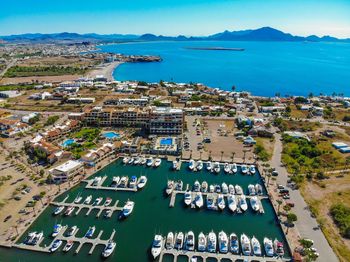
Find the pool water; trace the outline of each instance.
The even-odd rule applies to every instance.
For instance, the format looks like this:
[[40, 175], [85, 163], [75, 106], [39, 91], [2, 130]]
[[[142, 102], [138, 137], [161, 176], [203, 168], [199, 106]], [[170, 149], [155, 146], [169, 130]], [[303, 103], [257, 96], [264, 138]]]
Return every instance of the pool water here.
[[171, 138], [164, 138], [160, 140], [160, 145], [172, 145], [173, 139]]
[[114, 132], [107, 132], [103, 134], [104, 137], [109, 139], [113, 139], [121, 137], [120, 136], [118, 133]]
[[66, 140], [62, 143], [63, 148], [64, 147], [66, 147], [71, 145], [75, 143], [75, 140], [73, 139], [68, 139]]

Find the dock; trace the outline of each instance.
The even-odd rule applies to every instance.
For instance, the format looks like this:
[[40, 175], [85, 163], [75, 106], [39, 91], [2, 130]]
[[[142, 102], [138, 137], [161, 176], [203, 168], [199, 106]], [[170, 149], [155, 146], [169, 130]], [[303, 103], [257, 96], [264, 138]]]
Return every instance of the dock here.
[[107, 176], [104, 176], [101, 180], [97, 185], [93, 185], [93, 179], [87, 180], [83, 180], [81, 181], [87, 183], [86, 187], [84, 188], [88, 189], [101, 190], [120, 191], [135, 192], [139, 191], [137, 187], [129, 188], [131, 187], [118, 187], [102, 186], [102, 185], [107, 178]]

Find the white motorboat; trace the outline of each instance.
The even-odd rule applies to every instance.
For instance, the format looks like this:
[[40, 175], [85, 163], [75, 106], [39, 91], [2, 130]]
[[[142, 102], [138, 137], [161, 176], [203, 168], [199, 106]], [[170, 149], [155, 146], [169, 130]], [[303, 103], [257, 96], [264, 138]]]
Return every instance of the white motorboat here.
[[225, 205], [225, 200], [222, 194], [219, 194], [218, 197], [218, 201], [217, 199], [218, 203], [218, 206], [220, 210], [223, 210], [225, 208], [226, 204]]
[[116, 244], [111, 238], [106, 245], [102, 253], [102, 256], [105, 257], [105, 258], [110, 256], [113, 252], [116, 246]]
[[207, 243], [207, 239], [203, 232], [201, 232], [198, 237], [198, 251], [203, 252], [206, 250]]
[[248, 256], [251, 255], [251, 246], [249, 238], [244, 234], [242, 234], [241, 237], [241, 244], [243, 256], [244, 255]]
[[111, 187], [115, 187], [119, 184], [120, 180], [120, 177], [118, 176], [113, 176], [113, 181], [112, 179]]
[[161, 159], [160, 158], [156, 158], [154, 164], [155, 167], [159, 167], [161, 164]]
[[30, 232], [27, 236], [25, 240], [24, 241], [25, 244], [32, 245], [33, 243], [34, 238], [35, 238], [37, 233], [35, 232]]
[[173, 192], [174, 188], [174, 181], [172, 180], [168, 180], [167, 184], [166, 193], [168, 195], [169, 195]]
[[221, 193], [221, 186], [219, 185], [215, 185], [215, 190], [213, 190], [217, 193]]
[[225, 232], [224, 231], [220, 231], [218, 235], [219, 251], [221, 253], [227, 253], [228, 251], [228, 238]]
[[98, 176], [94, 178], [92, 184], [92, 186], [98, 186], [102, 179], [102, 177]]
[[112, 214], [114, 212], [110, 209], [106, 209], [104, 215], [105, 218], [109, 218]]
[[191, 231], [190, 231], [186, 234], [185, 239], [185, 249], [191, 251], [193, 251], [195, 247], [195, 240], [194, 233]]
[[130, 180], [129, 181], [129, 188], [136, 188], [137, 186], [137, 177], [136, 176], [132, 176]]
[[238, 170], [237, 165], [236, 163], [233, 163], [231, 167], [231, 169], [234, 174], [237, 173]]
[[84, 204], [86, 204], [86, 205], [90, 204], [90, 203], [92, 199], [92, 195], [90, 195], [84, 200]]
[[253, 210], [257, 212], [258, 211], [260, 210], [260, 205], [256, 196], [254, 196], [250, 198], [250, 203]]
[[179, 191], [181, 191], [183, 187], [183, 181], [179, 180], [175, 183], [175, 189]]
[[229, 209], [233, 212], [235, 212], [237, 208], [237, 203], [235, 195], [231, 194], [229, 194], [227, 198], [228, 198], [228, 205]]
[[128, 162], [129, 165], [133, 164], [135, 160], [133, 157], [131, 157]]
[[196, 180], [193, 187], [193, 191], [195, 192], [199, 192], [201, 187], [201, 186], [198, 180]]
[[241, 195], [239, 198], [239, 204], [240, 208], [242, 211], [246, 211], [248, 207], [246, 200], [246, 199], [245, 195]]
[[256, 194], [258, 195], [262, 195], [263, 193], [263, 189], [261, 185], [260, 184], [256, 184], [255, 186]]
[[141, 160], [141, 158], [140, 157], [136, 157], [133, 163], [133, 164], [137, 165], [140, 164]]
[[96, 229], [95, 226], [91, 226], [93, 227], [89, 227], [89, 228], [85, 235], [86, 238], [91, 238], [93, 235]]
[[231, 184], [229, 184], [228, 189], [229, 193], [231, 194], [235, 194], [235, 189], [233, 185]]
[[196, 162], [192, 159], [189, 161], [188, 167], [192, 172], [194, 170], [196, 166]]
[[108, 197], [107, 196], [105, 203], [104, 201], [104, 206], [109, 206], [111, 204], [112, 200], [112, 198]]
[[241, 167], [241, 171], [243, 174], [247, 174], [248, 172], [248, 167], [246, 165], [242, 165]]
[[61, 213], [65, 208], [65, 206], [58, 206], [60, 207], [56, 207], [53, 213], [55, 215], [57, 215]]
[[55, 224], [54, 227], [52, 235], [52, 237], [56, 237], [60, 232], [62, 229], [63, 228], [61, 224]]
[[191, 204], [192, 200], [191, 191], [186, 191], [184, 195], [184, 203], [188, 206]]
[[256, 256], [261, 256], [262, 254], [261, 250], [261, 246], [259, 242], [255, 237], [254, 235], [251, 240], [252, 247], [253, 251], [253, 254]]
[[234, 233], [233, 232], [230, 236], [230, 251], [234, 254], [238, 254], [239, 252], [239, 243], [237, 235]]
[[203, 197], [201, 192], [197, 192], [195, 198], [195, 205], [199, 208], [201, 208], [203, 205]]
[[256, 195], [255, 186], [253, 184], [249, 184], [248, 187], [248, 191], [250, 196], [252, 196]]
[[146, 160], [146, 165], [149, 167], [153, 166], [154, 162], [153, 158], [151, 157]]
[[43, 231], [42, 231], [39, 233], [35, 234], [34, 239], [33, 237], [32, 242], [31, 244], [34, 245], [38, 244], [41, 240], [43, 237]]
[[63, 241], [61, 240], [55, 239], [57, 240], [54, 240], [49, 250], [51, 251], [49, 252], [54, 252], [62, 245]]
[[97, 197], [99, 198], [96, 198], [92, 205], [95, 206], [100, 205], [101, 201], [102, 203], [103, 198], [101, 197]]
[[128, 182], [128, 180], [129, 180], [127, 176], [123, 176], [122, 178], [121, 176], [120, 183], [119, 181], [118, 187], [125, 188], [127, 186]]
[[81, 197], [80, 193], [79, 193], [74, 200], [74, 203], [78, 204], [79, 203], [82, 201], [82, 197]]
[[200, 159], [199, 161], [197, 161], [196, 167], [197, 171], [201, 171], [203, 168], [203, 163]]
[[203, 181], [201, 185], [201, 191], [205, 193], [208, 191], [208, 183], [205, 181]]
[[69, 206], [66, 210], [64, 214], [66, 216], [70, 216], [74, 210], [76, 208], [73, 206]]
[[273, 244], [272, 240], [266, 237], [264, 239], [264, 247], [266, 255], [266, 256], [271, 257], [275, 256], [274, 255], [274, 251]]
[[76, 233], [78, 228], [76, 227], [78, 226], [74, 226], [70, 227], [67, 231], [66, 236], [68, 237], [72, 236]]
[[178, 163], [179, 162], [175, 160], [172, 162], [172, 166], [173, 170], [177, 170], [179, 165]]
[[147, 163], [147, 159], [144, 157], [142, 157], [141, 160], [140, 164], [143, 165], [145, 165]]
[[212, 161], [211, 163], [210, 161], [206, 163], [206, 168], [208, 171], [212, 171], [213, 167]]
[[160, 255], [163, 245], [163, 237], [160, 235], [155, 235], [154, 239], [152, 244], [151, 253], [154, 259], [158, 257]]
[[129, 162], [130, 158], [128, 157], [124, 157], [123, 159], [123, 163], [126, 164]]
[[225, 173], [229, 173], [231, 171], [230, 166], [228, 163], [225, 163], [224, 166], [224, 171]]
[[235, 185], [235, 191], [237, 195], [242, 195], [243, 194], [243, 190], [241, 186], [237, 185]]
[[182, 249], [183, 245], [184, 238], [184, 234], [181, 232], [179, 232], [176, 237], [175, 246], [175, 248], [179, 250]]
[[279, 241], [276, 238], [273, 243], [274, 244], [274, 248], [275, 254], [279, 257], [283, 257], [284, 255], [284, 250], [283, 243]]
[[144, 187], [146, 185], [147, 181], [147, 177], [146, 176], [142, 176], [138, 179], [137, 186], [139, 189], [140, 189]]
[[74, 241], [70, 240], [69, 239], [63, 249], [64, 252], [68, 252], [73, 246], [74, 245]]
[[217, 241], [216, 234], [212, 231], [208, 234], [207, 241], [207, 251], [211, 253], [215, 253], [216, 251]]
[[228, 187], [226, 183], [224, 181], [221, 186], [222, 192], [223, 194], [227, 194], [228, 192]]
[[213, 169], [215, 173], [219, 173], [221, 169], [220, 168], [220, 163], [219, 162], [215, 162], [213, 166]]
[[165, 246], [166, 249], [173, 249], [174, 247], [174, 241], [175, 241], [173, 232], [169, 232], [166, 239]]
[[209, 188], [209, 192], [212, 193], [213, 193], [215, 189], [214, 185], [210, 185]]
[[251, 165], [249, 168], [249, 170], [250, 174], [254, 175], [256, 173], [256, 169], [254, 165]]
[[216, 205], [214, 201], [214, 197], [210, 194], [208, 194], [206, 200], [207, 209], [212, 210], [213, 210], [217, 209]]
[[133, 210], [135, 203], [132, 201], [128, 200], [124, 206], [122, 211], [121, 212], [121, 218], [125, 218], [129, 216], [133, 211]]

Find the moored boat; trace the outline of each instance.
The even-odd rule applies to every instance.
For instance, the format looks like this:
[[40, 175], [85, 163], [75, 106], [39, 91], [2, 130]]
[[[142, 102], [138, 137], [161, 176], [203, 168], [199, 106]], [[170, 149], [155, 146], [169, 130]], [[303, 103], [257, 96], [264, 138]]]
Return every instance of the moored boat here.
[[146, 165], [149, 167], [153, 166], [154, 162], [153, 158], [151, 157], [146, 160]]
[[112, 198], [108, 197], [107, 197], [105, 202], [104, 205], [105, 206], [109, 206], [111, 204], [112, 200]]
[[212, 231], [208, 234], [207, 241], [207, 251], [211, 253], [215, 253], [216, 251], [217, 241], [216, 234]]
[[201, 208], [203, 205], [203, 197], [201, 192], [197, 192], [195, 198], [195, 205], [199, 208]]
[[151, 253], [153, 257], [153, 259], [157, 258], [160, 254], [162, 249], [163, 243], [163, 237], [160, 235], [155, 235], [154, 239], [152, 244]]
[[66, 236], [68, 237], [72, 236], [76, 233], [78, 228], [76, 227], [78, 226], [73, 225], [75, 226], [70, 227], [67, 231]]
[[196, 163], [192, 158], [189, 162], [188, 166], [189, 170], [193, 171], [196, 166]]
[[256, 236], [253, 236], [251, 240], [252, 247], [253, 251], [253, 254], [256, 256], [260, 256], [262, 255], [261, 248], [259, 241], [254, 237]]
[[196, 167], [197, 171], [201, 171], [203, 168], [203, 163], [200, 159], [199, 161], [197, 161]]
[[247, 174], [248, 170], [248, 169], [247, 165], [242, 165], [241, 167], [241, 171], [243, 174]]
[[123, 159], [123, 163], [126, 164], [129, 162], [130, 158], [128, 157], [124, 157]]
[[90, 203], [92, 199], [92, 195], [90, 195], [84, 200], [84, 204], [86, 204], [86, 205], [90, 204]]
[[64, 210], [65, 206], [58, 206], [60, 207], [56, 207], [53, 213], [54, 215], [58, 215], [59, 214]]
[[205, 181], [203, 181], [201, 185], [201, 191], [205, 193], [208, 191], [208, 183]]
[[33, 237], [32, 242], [31, 244], [34, 245], [38, 244], [41, 240], [43, 237], [43, 231], [42, 231], [39, 233], [35, 234], [34, 239]]
[[119, 181], [118, 187], [125, 188], [127, 186], [128, 182], [128, 180], [129, 180], [127, 176], [123, 176], [122, 178], [121, 176], [120, 183]]
[[273, 243], [274, 245], [274, 250], [276, 255], [280, 257], [283, 257], [284, 255], [284, 250], [283, 243], [279, 241], [276, 238]]
[[132, 176], [130, 180], [129, 181], [129, 188], [133, 188], [137, 187], [137, 177], [136, 176]]
[[192, 200], [191, 191], [186, 191], [184, 195], [184, 203], [188, 206], [191, 204]]
[[122, 212], [121, 210], [120, 218], [125, 218], [129, 216], [133, 211], [134, 205], [135, 203], [132, 201], [128, 200], [124, 206]]
[[237, 185], [235, 185], [235, 191], [237, 195], [242, 195], [243, 194], [243, 190], [241, 186]]
[[231, 194], [235, 194], [235, 190], [233, 185], [231, 184], [229, 184], [228, 189], [229, 193]]
[[154, 164], [155, 167], [159, 167], [161, 164], [161, 159], [160, 158], [156, 158]]
[[184, 238], [184, 234], [181, 232], [179, 232], [176, 237], [175, 246], [175, 248], [179, 250], [182, 249], [183, 245]]
[[53, 230], [52, 237], [56, 237], [62, 229], [62, 225], [60, 224], [55, 224]]
[[242, 253], [247, 256], [251, 255], [251, 246], [249, 238], [244, 234], [242, 234], [241, 237], [241, 241]]
[[96, 229], [95, 226], [91, 226], [93, 227], [89, 227], [89, 228], [85, 235], [86, 238], [91, 238], [93, 235]]
[[82, 201], [82, 197], [81, 197], [80, 193], [79, 193], [74, 200], [74, 203], [78, 204], [79, 203]]
[[232, 252], [234, 254], [238, 254], [239, 252], [239, 243], [237, 235], [235, 233], [231, 233], [230, 236], [230, 252]]
[[170, 249], [174, 248], [174, 236], [173, 232], [169, 232], [166, 239], [165, 246], [166, 249]]
[[113, 252], [116, 246], [116, 244], [111, 238], [106, 245], [102, 253], [102, 256], [105, 257], [105, 258], [110, 256]]
[[236, 163], [233, 163], [231, 169], [234, 174], [237, 173], [238, 170], [237, 165]]
[[146, 176], [142, 176], [138, 179], [137, 186], [140, 190], [141, 189], [146, 185], [147, 181], [147, 177]]
[[73, 246], [74, 245], [74, 241], [70, 240], [69, 239], [63, 249], [64, 252], [68, 252]]
[[248, 191], [250, 196], [252, 196], [256, 195], [255, 186], [253, 184], [249, 184], [248, 187]]
[[166, 191], [165, 189], [167, 195], [169, 195], [173, 192], [174, 188], [174, 181], [172, 180], [168, 180], [167, 185]]
[[215, 173], [219, 173], [221, 169], [220, 168], [220, 163], [219, 162], [215, 162], [213, 166], [213, 169]]
[[231, 194], [229, 194], [227, 198], [228, 198], [228, 203], [229, 209], [233, 212], [235, 212], [237, 208], [237, 203], [235, 195]]
[[226, 183], [224, 181], [221, 186], [222, 192], [223, 194], [227, 194], [228, 192], [228, 187]]
[[197, 179], [194, 183], [193, 190], [195, 192], [199, 192], [201, 187], [201, 186], [198, 180]]
[[273, 244], [272, 240], [266, 237], [264, 239], [264, 247], [266, 256], [271, 257], [275, 256], [274, 255], [274, 251]]
[[185, 239], [185, 249], [191, 251], [193, 251], [195, 247], [195, 240], [194, 233], [191, 231], [190, 231], [186, 234]]
[[203, 252], [206, 250], [207, 242], [206, 236], [205, 236], [203, 232], [201, 232], [198, 237], [198, 251]]
[[95, 206], [99, 205], [102, 201], [104, 199], [101, 197], [97, 197], [99, 198], [96, 198], [92, 205]]
[[111, 187], [115, 187], [119, 184], [120, 180], [120, 177], [118, 176], [113, 176], [113, 181], [112, 179]]
[[177, 170], [178, 168], [178, 164], [179, 166], [178, 161], [175, 160], [172, 162], [172, 166], [173, 170]]
[[64, 214], [66, 216], [70, 216], [74, 210], [76, 208], [72, 206], [69, 206], [66, 210]]
[[218, 235], [219, 252], [222, 253], [227, 253], [228, 251], [228, 238], [225, 232], [224, 231], [220, 231]]
[[50, 252], [54, 252], [62, 245], [63, 241], [61, 240], [55, 239], [57, 240], [54, 240], [50, 248], [49, 249]]
[[250, 174], [254, 175], [256, 173], [256, 169], [254, 165], [251, 165], [249, 168], [249, 170]]
[[102, 177], [98, 176], [94, 178], [92, 184], [92, 186], [98, 186], [102, 179]]
[[256, 184], [255, 186], [256, 194], [258, 195], [262, 195], [263, 193], [263, 189], [261, 185], [260, 184]]
[[246, 211], [248, 207], [246, 200], [246, 199], [245, 195], [241, 195], [239, 198], [239, 204], [240, 208], [242, 211]]
[[225, 205], [225, 200], [222, 194], [219, 194], [218, 197], [218, 201], [217, 199], [218, 203], [218, 206], [220, 210], [223, 210], [225, 208], [226, 204]]
[[225, 173], [229, 173], [231, 171], [230, 166], [228, 163], [225, 163], [224, 166], [224, 171]]
[[256, 196], [254, 196], [250, 198], [250, 203], [253, 210], [257, 212], [258, 211], [260, 210], [260, 206], [258, 200]]
[[206, 167], [207, 171], [212, 171], [213, 167], [212, 161], [211, 163], [210, 161], [206, 163]]

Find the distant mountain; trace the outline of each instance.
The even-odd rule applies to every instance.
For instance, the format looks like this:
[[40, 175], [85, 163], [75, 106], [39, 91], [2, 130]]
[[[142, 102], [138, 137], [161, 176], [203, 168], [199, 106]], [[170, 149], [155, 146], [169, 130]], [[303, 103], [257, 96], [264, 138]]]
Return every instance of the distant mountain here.
[[207, 36], [201, 37], [194, 36], [188, 37], [182, 35], [176, 36], [167, 36], [150, 34], [150, 33], [141, 35], [127, 34], [105, 34], [105, 35], [93, 33], [83, 34], [63, 32], [64, 33], [42, 34], [38, 33], [30, 34], [13, 35], [5, 36], [0, 36], [0, 40], [12, 43], [20, 43], [24, 42], [41, 43], [60, 42], [64, 43], [71, 42], [91, 42], [95, 43], [112, 42], [143, 41], [186, 41], [190, 40], [195, 41], [209, 40], [222, 41], [290, 41], [295, 42], [299, 41], [322, 42], [350, 42], [350, 38], [346, 39], [340, 39], [330, 36], [319, 37], [315, 35], [311, 35], [306, 37], [297, 36], [269, 27], [264, 27], [252, 30], [228, 31], [227, 30], [223, 32]]

